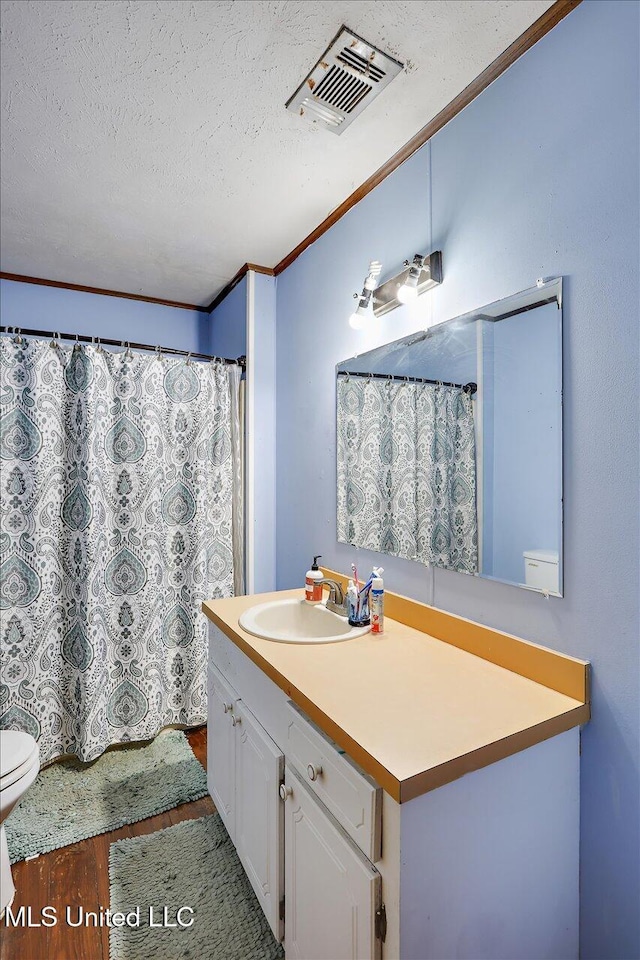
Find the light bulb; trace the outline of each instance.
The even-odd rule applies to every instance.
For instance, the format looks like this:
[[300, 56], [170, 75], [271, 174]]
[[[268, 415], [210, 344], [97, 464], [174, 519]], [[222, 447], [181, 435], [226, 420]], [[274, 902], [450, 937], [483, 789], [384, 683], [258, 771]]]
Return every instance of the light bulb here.
[[356, 330], [363, 330], [367, 324], [369, 313], [367, 309], [359, 306], [351, 315], [349, 318], [349, 323], [352, 328]]
[[416, 300], [418, 295], [417, 285], [410, 285], [405, 283], [398, 288], [396, 295], [398, 301], [403, 304], [407, 304]]

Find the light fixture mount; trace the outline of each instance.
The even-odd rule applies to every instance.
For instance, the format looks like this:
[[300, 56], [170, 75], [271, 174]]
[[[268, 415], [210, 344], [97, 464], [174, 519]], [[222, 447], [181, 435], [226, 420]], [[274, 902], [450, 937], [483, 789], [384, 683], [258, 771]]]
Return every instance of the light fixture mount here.
[[398, 298], [398, 289], [408, 284], [416, 287], [418, 296], [442, 282], [442, 251], [436, 251], [428, 255], [416, 254], [412, 261], [405, 260], [405, 269], [376, 288], [373, 294], [373, 311], [376, 317], [380, 317], [402, 305], [402, 301]]
[[358, 296], [357, 292], [353, 294], [354, 299], [358, 300], [358, 306], [351, 315], [349, 319], [350, 326], [356, 329], [363, 329], [367, 324], [367, 319], [373, 319], [374, 317], [371, 304], [373, 293], [376, 287], [377, 280], [382, 270], [382, 262], [374, 260], [370, 262], [368, 272], [363, 285], [362, 293]]

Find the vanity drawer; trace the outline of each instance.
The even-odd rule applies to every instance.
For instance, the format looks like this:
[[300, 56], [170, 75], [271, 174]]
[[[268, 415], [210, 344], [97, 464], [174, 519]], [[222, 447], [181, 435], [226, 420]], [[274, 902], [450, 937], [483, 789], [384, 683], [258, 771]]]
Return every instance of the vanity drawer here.
[[347, 833], [372, 862], [381, 859], [382, 789], [365, 773], [294, 704], [288, 700], [287, 739], [285, 753], [287, 761], [299, 771], [305, 783], [318, 797]]

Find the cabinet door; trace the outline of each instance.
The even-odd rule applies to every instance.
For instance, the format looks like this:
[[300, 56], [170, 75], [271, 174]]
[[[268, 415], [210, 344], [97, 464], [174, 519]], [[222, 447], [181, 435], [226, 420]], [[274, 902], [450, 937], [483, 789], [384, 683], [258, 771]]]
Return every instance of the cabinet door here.
[[235, 841], [235, 787], [236, 739], [234, 721], [237, 717], [238, 705], [239, 701], [236, 693], [212, 664], [208, 666], [208, 712], [207, 735], [207, 780], [209, 792], [231, 838]]
[[285, 950], [288, 960], [378, 960], [382, 947], [375, 934], [375, 914], [381, 902], [381, 877], [333, 818], [287, 766], [285, 776], [287, 797], [285, 804]]
[[283, 935], [283, 922], [280, 915], [280, 905], [283, 893], [284, 876], [283, 849], [283, 829], [284, 811], [278, 794], [284, 767], [284, 756], [263, 728], [241, 702], [237, 708], [235, 842], [238, 854], [276, 939], [280, 941]]

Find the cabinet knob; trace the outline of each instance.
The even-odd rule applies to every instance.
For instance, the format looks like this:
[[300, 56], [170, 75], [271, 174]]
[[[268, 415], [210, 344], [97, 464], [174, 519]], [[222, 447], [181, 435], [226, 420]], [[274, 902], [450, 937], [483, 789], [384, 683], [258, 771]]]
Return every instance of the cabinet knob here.
[[307, 769], [309, 780], [314, 781], [322, 774], [322, 766], [317, 766], [313, 764], [308, 764]]
[[279, 795], [282, 801], [287, 801], [288, 797], [292, 795], [293, 792], [291, 787], [286, 785], [282, 783], [279, 788]]
[[223, 702], [222, 706], [224, 714], [225, 713], [226, 714], [231, 712], [233, 708], [233, 704], [231, 703]]
[[240, 716], [232, 715], [231, 717], [231, 721], [233, 726], [239, 725], [241, 722], [241, 718]]

